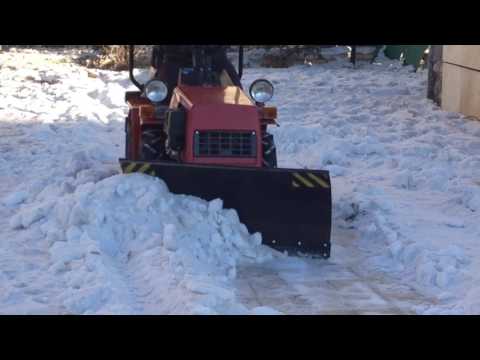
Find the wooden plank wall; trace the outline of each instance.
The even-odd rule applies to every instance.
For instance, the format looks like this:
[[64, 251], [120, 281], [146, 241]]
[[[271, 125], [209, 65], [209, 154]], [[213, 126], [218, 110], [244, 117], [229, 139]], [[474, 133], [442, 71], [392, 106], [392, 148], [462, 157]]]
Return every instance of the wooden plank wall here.
[[443, 53], [443, 61], [449, 63], [456, 64], [478, 70], [480, 71], [480, 45], [445, 45]]
[[473, 116], [480, 119], [480, 45], [445, 45], [443, 49], [442, 89], [442, 108], [448, 111], [459, 112], [469, 116]]

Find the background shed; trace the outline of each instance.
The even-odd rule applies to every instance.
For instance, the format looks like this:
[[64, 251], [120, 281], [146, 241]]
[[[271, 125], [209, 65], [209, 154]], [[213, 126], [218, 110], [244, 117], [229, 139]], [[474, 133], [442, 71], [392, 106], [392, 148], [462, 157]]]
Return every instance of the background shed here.
[[443, 45], [443, 52], [442, 77], [442, 87], [441, 104], [443, 109], [449, 111], [462, 113], [468, 116], [473, 116], [480, 119], [480, 45]]

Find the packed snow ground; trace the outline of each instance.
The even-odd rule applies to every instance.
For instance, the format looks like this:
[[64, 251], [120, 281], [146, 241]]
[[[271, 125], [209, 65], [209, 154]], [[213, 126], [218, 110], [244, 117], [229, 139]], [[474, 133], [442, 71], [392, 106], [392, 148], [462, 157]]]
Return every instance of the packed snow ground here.
[[123, 152], [124, 91], [131, 87], [126, 73], [89, 70], [70, 63], [67, 55], [53, 52], [24, 51], [0, 53], [0, 313], [108, 314], [177, 313], [185, 314], [406, 313], [480, 313], [480, 265], [477, 256], [480, 252], [480, 122], [442, 111], [425, 97], [427, 74], [382, 58], [375, 64], [361, 63], [355, 70], [345, 61], [283, 69], [246, 68], [244, 85], [261, 76], [274, 82], [281, 126], [271, 131], [275, 134], [280, 166], [325, 168], [331, 172], [334, 201], [333, 251], [330, 261], [285, 256], [261, 245], [261, 234], [250, 234], [233, 209], [223, 209], [221, 200], [207, 202], [197, 198], [170, 194], [163, 181], [142, 175], [119, 175], [117, 160]]

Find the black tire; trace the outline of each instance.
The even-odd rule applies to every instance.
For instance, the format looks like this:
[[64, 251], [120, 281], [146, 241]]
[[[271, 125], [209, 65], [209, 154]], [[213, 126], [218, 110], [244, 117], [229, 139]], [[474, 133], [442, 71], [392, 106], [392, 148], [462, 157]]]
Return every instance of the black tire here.
[[142, 160], [148, 161], [161, 160], [165, 158], [165, 132], [161, 129], [146, 129], [142, 131], [141, 138], [142, 142], [141, 154]]
[[277, 168], [277, 161], [276, 148], [273, 135], [268, 133], [265, 133], [262, 139], [263, 155], [263, 167], [272, 168]]

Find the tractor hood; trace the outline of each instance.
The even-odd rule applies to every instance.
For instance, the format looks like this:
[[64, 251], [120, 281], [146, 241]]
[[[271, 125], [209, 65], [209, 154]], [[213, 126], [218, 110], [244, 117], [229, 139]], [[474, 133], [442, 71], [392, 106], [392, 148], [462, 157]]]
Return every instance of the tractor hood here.
[[194, 86], [181, 85], [177, 89], [181, 98], [181, 101], [186, 108], [191, 108], [195, 105], [234, 105], [255, 107], [254, 103], [245, 93], [241, 88], [235, 86], [215, 87]]

